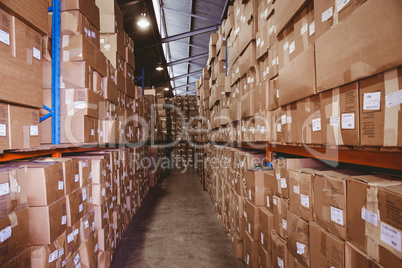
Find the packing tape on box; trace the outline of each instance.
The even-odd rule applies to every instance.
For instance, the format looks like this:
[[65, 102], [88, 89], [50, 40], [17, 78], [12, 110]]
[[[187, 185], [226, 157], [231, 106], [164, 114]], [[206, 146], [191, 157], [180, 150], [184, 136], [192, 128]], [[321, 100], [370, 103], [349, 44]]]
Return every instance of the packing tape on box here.
[[20, 190], [20, 188], [17, 177], [17, 170], [15, 169], [9, 171], [10, 195], [12, 199], [13, 200], [17, 200], [19, 196]]
[[[340, 126], [339, 117], [340, 119], [340, 89], [339, 87], [332, 90], [332, 112], [331, 117], [338, 117], [338, 124], [337, 126], [333, 125], [332, 128], [335, 141], [336, 146], [337, 145], [343, 145], [343, 140], [341, 131]], [[323, 126], [326, 127], [328, 130], [328, 126]], [[325, 137], [323, 138], [328, 138], [326, 137]]]
[[[308, 25], [307, 16], [305, 16], [302, 19], [302, 24], [303, 26], [301, 30], [303, 32], [299, 33], [302, 35], [302, 40], [303, 50], [305, 50], [307, 49], [309, 44], [308, 39], [309, 38], [308, 31]], [[307, 13], [305, 14], [307, 15]]]
[[33, 52], [32, 49], [28, 48], [27, 49], [27, 58], [26, 62], [30, 65], [32, 65]]
[[[388, 107], [385, 103], [384, 112], [384, 129], [383, 146], [398, 146], [398, 120], [401, 104]], [[396, 68], [391, 70], [384, 73], [385, 98], [391, 94], [399, 91], [398, 82], [398, 69]]]
[[9, 217], [11, 225], [12, 228], [16, 227], [18, 224], [18, 219], [15, 212], [11, 212], [13, 213], [10, 213], [8, 217]]

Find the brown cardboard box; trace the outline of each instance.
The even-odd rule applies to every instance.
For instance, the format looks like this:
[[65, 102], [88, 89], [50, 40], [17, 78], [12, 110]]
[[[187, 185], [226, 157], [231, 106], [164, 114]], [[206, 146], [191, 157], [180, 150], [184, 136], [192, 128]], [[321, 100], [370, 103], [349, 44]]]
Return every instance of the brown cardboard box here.
[[124, 39], [123, 18], [123, 14], [117, 2], [115, 1], [96, 0], [96, 5], [99, 7], [101, 16], [101, 32], [106, 33], [118, 33], [121, 38]]
[[61, 3], [61, 11], [72, 10], [79, 10], [84, 16], [88, 18], [95, 27], [96, 29], [100, 30], [100, 19], [99, 8], [95, 5], [94, 1], [76, 0], [71, 1], [69, 0], [62, 0]]
[[236, 259], [240, 259], [243, 260], [244, 254], [244, 244], [242, 239], [240, 239], [235, 235], [232, 236], [232, 241], [234, 250], [234, 254]]
[[51, 243], [64, 232], [67, 228], [67, 218], [66, 199], [67, 198], [63, 197], [48, 206], [38, 207], [29, 207], [29, 241], [30, 245], [42, 245]]
[[53, 162], [28, 162], [26, 163], [19, 163], [18, 165], [26, 168], [26, 183], [28, 191], [28, 205], [31, 207], [43, 206], [47, 206], [53, 203], [57, 200], [64, 196], [64, 190], [63, 167], [61, 163]]
[[66, 233], [66, 247], [65, 251], [66, 253], [66, 257], [69, 258], [77, 251], [81, 243], [80, 226], [80, 221], [78, 221], [71, 226], [67, 228]]
[[100, 48], [100, 44], [99, 41], [100, 37], [99, 30], [92, 26], [92, 24], [80, 11], [76, 10], [71, 10], [67, 11], [63, 11], [61, 14], [61, 33], [64, 35], [73, 35], [77, 33], [84, 35], [87, 39], [91, 41], [97, 48]]
[[99, 250], [97, 232], [94, 232], [88, 239], [87, 241], [83, 241], [79, 247], [78, 251], [79, 251], [81, 263], [82, 263], [82, 267], [90, 267], [98, 263], [98, 248]]
[[108, 207], [106, 202], [99, 206], [94, 205], [93, 208], [95, 212], [95, 228], [96, 230], [100, 230], [104, 228], [108, 225], [109, 219]]
[[282, 131], [282, 142], [287, 143], [293, 143], [297, 142], [298, 132], [299, 131], [298, 127], [297, 114], [298, 116], [297, 109], [297, 102], [289, 104], [284, 108], [282, 108], [281, 113], [281, 121], [282, 127], [281, 125]]
[[95, 224], [94, 219], [95, 213], [93, 210], [89, 210], [80, 220], [80, 240], [82, 241], [86, 241], [92, 234], [95, 230]]
[[[100, 38], [101, 50], [110, 61], [115, 65], [117, 61], [116, 56], [116, 51], [124, 60], [125, 56], [125, 50], [124, 41], [116, 34], [101, 34]], [[116, 64], [115, 67], [117, 67]]]
[[[317, 87], [318, 91], [321, 91], [336, 87], [401, 65], [402, 53], [396, 53], [401, 46], [402, 34], [400, 31], [396, 31], [395, 26], [402, 24], [402, 18], [398, 15], [402, 4], [398, 1], [388, 1], [384, 5], [382, 1], [375, 0], [373, 1], [368, 1], [340, 23], [324, 34], [316, 40], [316, 55]], [[395, 31], [396, 35], [390, 35], [382, 29], [388, 29], [392, 32]], [[368, 16], [372, 19], [367, 20]], [[349, 26], [354, 24], [356, 27]]]
[[9, 140], [10, 138], [9, 137], [8, 130], [9, 126], [8, 109], [8, 105], [5, 103], [0, 103], [0, 148], [3, 150], [7, 150], [11, 149]]
[[289, 0], [285, 0], [287, 1], [279, 1], [275, 3], [275, 12], [277, 27], [277, 33], [279, 34], [285, 27], [285, 26], [289, 24], [295, 16], [303, 7], [307, 1], [308, 0], [297, 0], [296, 2]]
[[275, 229], [276, 233], [286, 240], [288, 235], [287, 228], [287, 213], [289, 206], [289, 202], [277, 196], [273, 196], [273, 201], [274, 219]]
[[271, 171], [266, 171], [264, 174], [265, 196], [265, 200], [264, 204], [267, 209], [271, 212], [273, 213], [273, 197], [275, 192], [276, 186], [276, 181], [275, 174], [273, 170], [269, 170]]
[[254, 240], [253, 239], [248, 233], [246, 233], [244, 241], [244, 262], [246, 265], [246, 267], [255, 268], [260, 267], [258, 266], [259, 262], [258, 247], [258, 242]]
[[[77, 189], [66, 196], [67, 200], [66, 199], [67, 207], [67, 225], [68, 227], [72, 226], [72, 224], [76, 223], [84, 214], [85, 213], [84, 208], [84, 202], [82, 193], [82, 189]], [[85, 190], [86, 192], [86, 187]]]
[[254, 96], [253, 92], [247, 92], [246, 94], [241, 97], [241, 119], [243, 119], [254, 115], [255, 114], [254, 109]]
[[358, 82], [352, 82], [352, 83], [330, 90], [321, 93], [321, 112], [322, 128], [323, 142], [327, 145], [350, 145], [359, 146], [360, 142], [359, 137], [359, 103]]
[[[4, 42], [0, 42], [0, 63], [9, 68], [2, 68], [0, 74], [2, 81], [2, 86], [0, 90], [0, 99], [5, 102], [14, 103], [38, 108], [42, 106], [42, 63], [41, 59], [42, 55], [42, 40], [41, 35], [26, 25], [18, 19], [12, 20], [12, 17], [4, 12], [1, 12], [4, 19], [2, 29], [5, 33], [5, 37]], [[15, 28], [15, 33], [10, 29]], [[13, 90], [16, 88], [20, 89], [17, 91]]]
[[28, 265], [28, 268], [31, 264], [31, 247], [25, 248], [22, 252], [15, 256], [2, 266], [6, 268], [20, 267], [24, 267], [24, 265]]
[[27, 207], [20, 210], [13, 212], [7, 216], [0, 219], [0, 227], [2, 238], [0, 244], [1, 247], [4, 251], [0, 259], [0, 265], [2, 265], [14, 256], [21, 252], [24, 248], [28, 246], [28, 222], [29, 224], [28, 208]]
[[334, 236], [323, 229], [319, 225], [312, 221], [309, 226], [310, 250], [311, 263], [311, 267], [323, 267], [329, 265], [336, 267], [345, 267], [345, 242]]
[[278, 108], [279, 93], [278, 82], [278, 77], [275, 77], [269, 81], [269, 94], [268, 101], [269, 99], [268, 108], [270, 110], [274, 110]]
[[320, 162], [310, 158], [278, 158], [280, 159], [275, 159], [273, 163], [274, 167], [274, 171], [276, 176], [277, 186], [275, 192], [278, 196], [282, 196], [283, 198], [288, 199], [289, 197], [289, 169], [308, 167], [313, 168], [325, 166]]
[[265, 169], [250, 169], [252, 170], [247, 170], [245, 174], [246, 185], [247, 197], [250, 202], [256, 206], [263, 206], [264, 204], [265, 199], [264, 194], [265, 190], [264, 181], [264, 175], [266, 171]]
[[6, 216], [12, 212], [21, 208], [25, 207], [27, 204], [27, 191], [25, 173], [24, 169], [20, 168], [6, 166], [0, 168], [0, 184], [2, 188], [0, 203], [0, 217]]
[[315, 12], [314, 1], [307, 1], [306, 7], [303, 8], [296, 16], [294, 20], [295, 40], [295, 51], [297, 55], [303, 51], [307, 49], [307, 47], [314, 44], [316, 36], [315, 35]]
[[309, 238], [309, 223], [290, 211], [289, 210], [287, 215], [288, 229], [288, 247], [290, 254], [296, 257], [299, 262], [307, 267], [311, 266], [310, 265], [310, 251], [309, 247], [310, 243]]
[[261, 246], [263, 247], [265, 251], [270, 252], [271, 252], [271, 231], [274, 230], [274, 214], [269, 211], [265, 208], [260, 206], [259, 211], [259, 216], [260, 236], [259, 241]]
[[260, 234], [259, 229], [259, 208], [251, 203], [247, 200], [246, 203], [245, 207], [246, 223], [247, 224], [246, 229], [246, 233], [248, 233], [255, 241], [259, 241]]
[[279, 67], [278, 68], [279, 63], [278, 48], [278, 43], [276, 42], [269, 48], [268, 53], [268, 60], [269, 64], [267, 74], [268, 72], [268, 78], [271, 79], [278, 75]]
[[134, 74], [135, 76], [134, 69], [127, 63], [125, 63], [126, 84], [125, 89], [125, 93], [132, 98], [135, 98], [135, 91]]
[[321, 110], [320, 95], [315, 95], [302, 100], [297, 101], [297, 127], [299, 131], [297, 133], [297, 142], [304, 144], [323, 144], [323, 130]]
[[10, 148], [13, 149], [39, 147], [40, 143], [39, 118], [39, 111], [40, 110], [36, 109], [8, 104], [8, 115], [9, 125], [7, 129], [8, 133]]
[[256, 45], [255, 41], [252, 41], [247, 47], [244, 51], [239, 58], [239, 73], [240, 77], [244, 76], [248, 70], [249, 70], [254, 67], [254, 68], [258, 66], [256, 56]]
[[290, 252], [289, 250], [288, 259], [288, 267], [291, 268], [306, 268], [306, 266], [305, 266], [296, 259], [297, 258], [293, 256]]
[[360, 267], [368, 267], [379, 268], [383, 267], [370, 257], [349, 242], [345, 242], [345, 267], [347, 268]]
[[[60, 88], [93, 88], [93, 70], [91, 66], [87, 62], [83, 61], [76, 62], [61, 62], [61, 75]], [[48, 77], [44, 77], [43, 89], [51, 89], [51, 66], [48, 62], [44, 62], [44, 68], [49, 68], [50, 72], [48, 72]]]
[[30, 257], [30, 262], [32, 267], [60, 267], [66, 261], [67, 257], [65, 253], [66, 238], [66, 234], [64, 231], [56, 240], [47, 245], [35, 246], [31, 246], [30, 249], [31, 254]]
[[99, 184], [92, 184], [92, 192], [93, 204], [99, 206], [105, 203], [106, 201], [106, 182]]
[[347, 193], [347, 178], [351, 176], [363, 174], [359, 171], [355, 170], [332, 170], [330, 171], [322, 171], [315, 173], [313, 190], [314, 194], [314, 200], [313, 213], [314, 221], [334, 235], [346, 241], [347, 225], [347, 216], [348, 214], [346, 201]]
[[402, 118], [400, 110], [401, 105], [398, 99], [400, 94], [400, 88], [402, 84], [402, 66], [371, 77], [359, 81], [360, 109], [360, 145], [377, 146], [402, 146], [402, 137], [399, 133], [402, 123]]
[[[288, 64], [279, 71], [278, 82], [279, 93], [278, 100], [278, 105], [281, 106], [314, 95], [316, 92], [315, 73], [315, 63], [314, 46], [310, 46], [295, 59]], [[278, 49], [281, 49], [280, 45]]]
[[288, 254], [287, 241], [282, 238], [274, 231], [271, 232], [272, 244], [272, 266], [276, 268], [287, 268], [288, 266]]
[[80, 187], [86, 186], [87, 185], [92, 182], [92, 171], [91, 173], [92, 167], [92, 160], [91, 158], [87, 156], [80, 155], [78, 156], [70, 156], [73, 157], [71, 158], [78, 159], [79, 165], [79, 173]]
[[104, 87], [103, 97], [111, 102], [115, 104], [118, 104], [118, 98], [119, 90], [115, 82], [111, 79], [107, 77], [104, 77], [102, 80]]
[[313, 199], [313, 189], [314, 173], [320, 170], [315, 169], [311, 168], [295, 168], [290, 170], [289, 171], [289, 185], [290, 193], [289, 191], [290, 207], [290, 211], [291, 211], [305, 220], [309, 222], [313, 221]]
[[109, 227], [104, 228], [97, 231], [98, 233], [98, 243], [100, 252], [102, 252], [106, 251], [109, 246]]
[[258, 247], [259, 265], [259, 267], [270, 267], [272, 262], [271, 258], [272, 256], [270, 251], [266, 251], [263, 246], [262, 247], [261, 244]]

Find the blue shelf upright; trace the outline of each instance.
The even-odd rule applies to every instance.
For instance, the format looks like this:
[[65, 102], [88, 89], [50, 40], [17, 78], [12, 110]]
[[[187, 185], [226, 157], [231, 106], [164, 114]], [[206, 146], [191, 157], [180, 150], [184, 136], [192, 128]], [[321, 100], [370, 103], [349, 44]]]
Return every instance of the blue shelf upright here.
[[53, 0], [53, 6], [49, 7], [48, 12], [52, 12], [52, 78], [52, 109], [44, 105], [42, 106], [50, 113], [40, 118], [40, 123], [52, 116], [52, 144], [61, 144], [60, 125], [61, 125], [60, 118], [60, 80], [61, 44], [61, 15], [60, 0]]
[[145, 72], [144, 68], [142, 68], [141, 73], [141, 77], [135, 77], [135, 83], [137, 83], [140, 79], [141, 81], [141, 85], [143, 90], [143, 94], [144, 96], [145, 80]]

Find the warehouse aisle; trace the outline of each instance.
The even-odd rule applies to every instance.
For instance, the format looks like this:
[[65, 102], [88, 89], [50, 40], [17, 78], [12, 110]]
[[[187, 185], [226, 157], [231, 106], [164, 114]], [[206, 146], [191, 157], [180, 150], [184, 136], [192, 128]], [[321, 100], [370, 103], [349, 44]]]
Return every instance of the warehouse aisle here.
[[209, 196], [202, 188], [195, 173], [182, 174], [178, 171], [174, 171], [157, 186], [151, 190], [145, 202], [126, 232], [115, 253], [111, 268], [134, 267], [138, 268], [149, 267], [243, 267], [243, 263], [234, 258], [232, 244], [225, 233], [221, 224], [217, 217]]

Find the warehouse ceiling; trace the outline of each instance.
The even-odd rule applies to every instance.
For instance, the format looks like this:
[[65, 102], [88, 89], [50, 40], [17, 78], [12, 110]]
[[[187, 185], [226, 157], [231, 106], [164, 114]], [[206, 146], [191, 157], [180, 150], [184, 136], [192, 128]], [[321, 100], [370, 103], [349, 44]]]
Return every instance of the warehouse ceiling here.
[[[124, 29], [134, 41], [135, 45], [136, 69], [136, 76], [141, 76], [141, 71], [144, 67], [145, 77], [145, 87], [170, 87], [175, 95], [196, 94], [196, 88], [195, 83], [202, 73], [202, 68], [206, 66], [208, 55], [210, 34], [217, 31], [226, 13], [229, 0], [137, 0], [133, 1], [127, 0], [117, 0], [124, 15]], [[148, 28], [142, 29], [136, 24], [144, 11], [151, 24]], [[160, 72], [155, 69], [159, 64], [165, 68]]]

